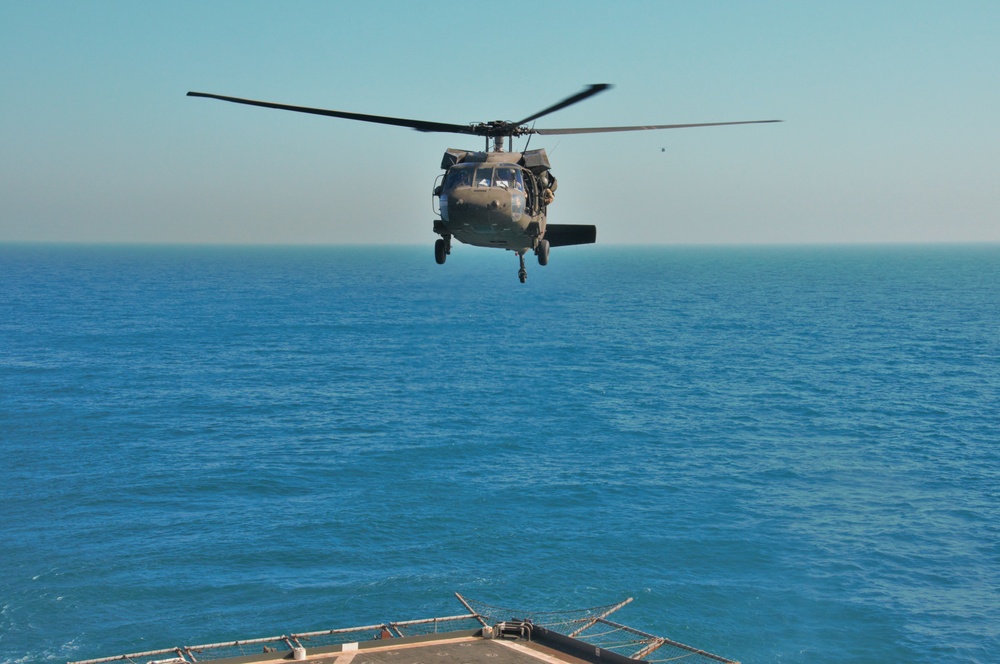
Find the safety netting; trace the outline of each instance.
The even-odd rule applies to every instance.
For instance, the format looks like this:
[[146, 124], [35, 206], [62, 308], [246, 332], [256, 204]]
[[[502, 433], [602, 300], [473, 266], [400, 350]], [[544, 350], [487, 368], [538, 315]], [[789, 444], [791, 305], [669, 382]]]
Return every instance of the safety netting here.
[[474, 613], [481, 616], [490, 624], [506, 621], [527, 621], [602, 649], [614, 652], [625, 657], [654, 664], [670, 662], [719, 662], [737, 664], [733, 661], [664, 637], [653, 635], [607, 619], [613, 613], [631, 602], [632, 597], [620, 603], [581, 609], [554, 611], [531, 611], [498, 607], [479, 601], [466, 598], [459, 595], [459, 599]]

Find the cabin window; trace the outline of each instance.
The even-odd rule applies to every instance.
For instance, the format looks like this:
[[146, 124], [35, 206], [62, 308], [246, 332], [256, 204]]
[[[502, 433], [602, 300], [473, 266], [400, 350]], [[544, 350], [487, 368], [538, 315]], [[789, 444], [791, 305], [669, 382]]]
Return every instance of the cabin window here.
[[492, 186], [493, 167], [480, 167], [476, 169], [474, 180], [476, 187], [488, 187]]

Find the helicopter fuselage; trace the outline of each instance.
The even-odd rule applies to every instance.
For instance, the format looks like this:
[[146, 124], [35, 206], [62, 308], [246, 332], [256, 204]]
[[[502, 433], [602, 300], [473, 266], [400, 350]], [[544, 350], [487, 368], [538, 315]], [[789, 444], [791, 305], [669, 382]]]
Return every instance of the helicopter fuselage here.
[[521, 252], [533, 249], [545, 227], [545, 215], [538, 205], [529, 203], [529, 194], [534, 204], [536, 184], [531, 173], [517, 164], [521, 157], [520, 153], [493, 152], [473, 154], [468, 162], [452, 165], [445, 173], [443, 186], [436, 190], [441, 218], [436, 224], [438, 233], [452, 235], [460, 242], [479, 247], [495, 247]]
[[546, 232], [546, 203], [552, 200], [555, 179], [549, 172], [543, 150], [528, 154], [528, 163], [539, 162], [534, 171], [524, 166], [525, 154], [513, 152], [471, 153], [449, 149], [442, 164], [446, 168], [442, 185], [436, 188], [437, 208], [441, 218], [435, 221], [435, 231], [443, 236], [451, 236], [463, 243], [475, 246], [501, 248], [521, 253], [535, 249]]
[[434, 229], [441, 237], [435, 244], [435, 259], [442, 265], [451, 250], [451, 238], [472, 246], [502, 248], [516, 253], [520, 261], [519, 279], [526, 280], [524, 253], [534, 251], [540, 265], [547, 265], [550, 247], [592, 243], [596, 241], [596, 227], [592, 225], [546, 224], [547, 206], [552, 203], [557, 184], [544, 149], [521, 152], [504, 152], [498, 149], [488, 152], [446, 151], [442, 163], [445, 173], [439, 177], [434, 192], [435, 207], [441, 218], [434, 221]]

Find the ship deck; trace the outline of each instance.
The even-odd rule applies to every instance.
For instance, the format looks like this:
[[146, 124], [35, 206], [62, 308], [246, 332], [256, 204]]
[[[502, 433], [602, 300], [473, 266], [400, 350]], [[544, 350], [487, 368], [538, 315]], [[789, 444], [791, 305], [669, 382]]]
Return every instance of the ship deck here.
[[460, 615], [380, 624], [192, 646], [183, 646], [74, 662], [68, 664], [103, 664], [120, 661], [136, 664], [192, 664], [211, 661], [217, 664], [266, 664], [278, 662], [303, 661], [326, 664], [638, 664], [658, 664], [682, 659], [687, 662], [737, 664], [731, 660], [663, 637], [657, 636], [608, 620], [607, 616], [632, 601], [628, 599], [616, 605], [571, 611], [525, 614], [467, 599], [455, 594], [470, 613]]
[[[306, 660], [318, 664], [546, 664], [588, 664], [584, 660], [534, 642], [485, 639], [477, 636], [450, 636], [445, 634], [439, 639], [414, 643], [389, 643], [352, 652], [310, 655], [306, 653]], [[270, 662], [286, 661], [281, 657], [277, 657]]]

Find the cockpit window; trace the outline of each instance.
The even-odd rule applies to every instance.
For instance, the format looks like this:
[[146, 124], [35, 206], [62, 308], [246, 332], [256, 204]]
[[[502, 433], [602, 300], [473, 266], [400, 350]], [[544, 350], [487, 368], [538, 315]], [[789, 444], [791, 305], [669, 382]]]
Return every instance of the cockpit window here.
[[488, 187], [492, 185], [493, 167], [480, 167], [476, 169], [474, 181], [476, 187]]
[[471, 186], [472, 182], [472, 169], [466, 168], [452, 168], [448, 173], [444, 189], [449, 191], [461, 186]]
[[515, 186], [515, 169], [508, 167], [497, 167], [495, 174], [494, 186], [508, 189]]
[[449, 192], [458, 187], [469, 186], [480, 188], [496, 187], [524, 192], [525, 188], [522, 172], [519, 167], [506, 165], [479, 165], [474, 167], [470, 165], [453, 166], [447, 173], [443, 190]]

